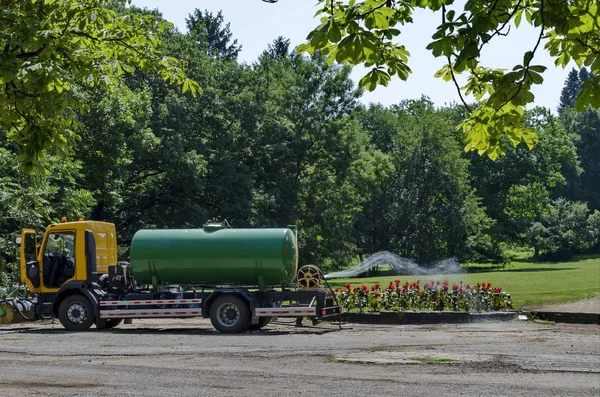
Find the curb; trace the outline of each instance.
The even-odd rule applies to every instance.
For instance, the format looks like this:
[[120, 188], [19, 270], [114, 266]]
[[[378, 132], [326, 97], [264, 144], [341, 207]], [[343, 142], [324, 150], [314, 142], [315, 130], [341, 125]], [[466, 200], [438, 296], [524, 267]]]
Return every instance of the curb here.
[[542, 320], [558, 322], [562, 323], [581, 324], [600, 324], [600, 313], [579, 313], [557, 312], [533, 311], [529, 312], [524, 312], [529, 318], [533, 318]]
[[402, 312], [401, 313], [391, 312], [355, 313], [341, 313], [341, 320], [352, 323], [371, 324], [402, 325], [415, 324], [429, 324], [452, 323], [467, 323], [485, 321], [508, 321], [514, 319], [516, 312], [490, 312], [480, 313], [458, 312], [441, 312]]

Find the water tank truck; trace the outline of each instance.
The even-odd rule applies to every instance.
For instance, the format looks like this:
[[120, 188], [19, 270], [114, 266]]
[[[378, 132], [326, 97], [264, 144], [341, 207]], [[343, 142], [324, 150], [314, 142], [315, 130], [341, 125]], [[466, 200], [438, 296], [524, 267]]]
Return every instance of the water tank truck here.
[[334, 302], [333, 291], [321, 288], [301, 289], [295, 283], [298, 267], [298, 246], [294, 227], [261, 229], [236, 229], [222, 223], [210, 222], [197, 229], [139, 230], [133, 237], [130, 248], [130, 262], [117, 262], [116, 228], [113, 223], [81, 220], [76, 222], [64, 222], [48, 225], [38, 249], [36, 230], [23, 229], [20, 238], [20, 264], [21, 280], [28, 288], [32, 306], [28, 308], [32, 318], [57, 317], [66, 330], [83, 331], [93, 327], [108, 329], [135, 318], [178, 318], [195, 317], [210, 318], [213, 327], [224, 333], [237, 333], [266, 326], [273, 317], [310, 317], [317, 320], [339, 315], [340, 309]]

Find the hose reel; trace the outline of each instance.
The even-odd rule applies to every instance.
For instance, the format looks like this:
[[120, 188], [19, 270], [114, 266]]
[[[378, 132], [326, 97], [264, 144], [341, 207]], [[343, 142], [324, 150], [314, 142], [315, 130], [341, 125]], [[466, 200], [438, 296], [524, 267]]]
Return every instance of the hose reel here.
[[317, 289], [323, 288], [323, 277], [320, 268], [314, 265], [305, 265], [300, 267], [297, 273], [297, 285], [298, 289], [304, 290], [308, 290]]

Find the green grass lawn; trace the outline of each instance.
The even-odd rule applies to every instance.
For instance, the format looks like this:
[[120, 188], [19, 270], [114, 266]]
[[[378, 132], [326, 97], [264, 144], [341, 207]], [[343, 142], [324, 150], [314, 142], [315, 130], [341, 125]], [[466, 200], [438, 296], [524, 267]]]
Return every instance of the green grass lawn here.
[[502, 269], [493, 269], [485, 265], [468, 265], [468, 273], [457, 275], [401, 276], [386, 276], [382, 277], [338, 279], [328, 280], [333, 289], [341, 287], [348, 283], [354, 286], [364, 284], [369, 286], [379, 282], [384, 289], [392, 280], [412, 281], [421, 280], [421, 285], [430, 280], [448, 280], [452, 283], [457, 283], [462, 280], [464, 284], [475, 284], [479, 282], [491, 282], [494, 287], [500, 287], [511, 295], [514, 307], [537, 305], [549, 305], [570, 302], [586, 298], [594, 297], [600, 290], [600, 255], [579, 257], [569, 262], [531, 262], [524, 258], [516, 259]]

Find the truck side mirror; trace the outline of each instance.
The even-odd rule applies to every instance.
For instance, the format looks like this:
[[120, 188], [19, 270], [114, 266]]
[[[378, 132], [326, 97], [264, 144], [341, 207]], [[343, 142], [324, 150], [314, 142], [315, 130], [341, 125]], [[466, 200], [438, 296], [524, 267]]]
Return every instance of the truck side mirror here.
[[22, 240], [21, 236], [17, 236], [15, 240], [16, 245], [19, 247], [21, 246]]

